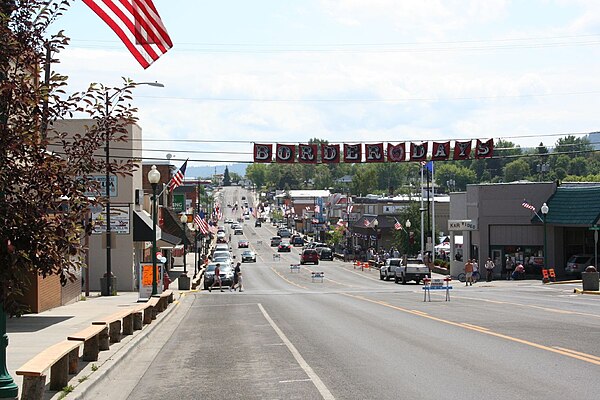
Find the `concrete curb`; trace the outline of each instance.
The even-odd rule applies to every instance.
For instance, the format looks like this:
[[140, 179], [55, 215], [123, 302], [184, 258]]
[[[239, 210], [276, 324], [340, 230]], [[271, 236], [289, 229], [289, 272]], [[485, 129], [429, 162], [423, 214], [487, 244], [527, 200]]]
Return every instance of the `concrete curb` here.
[[[103, 362], [99, 363], [99, 368], [87, 376], [90, 378], [75, 386], [75, 390], [67, 395], [68, 399], [77, 400], [86, 400], [88, 392], [94, 388], [100, 383], [104, 382], [107, 375], [113, 372], [113, 369], [117, 367], [126, 360], [128, 355], [136, 348], [138, 344], [154, 331], [162, 321], [168, 321], [172, 315], [177, 303], [188, 291], [178, 291], [174, 293], [179, 295], [170, 306], [163, 312], [157, 315], [157, 319], [124, 344], [112, 354]], [[58, 399], [63, 394], [59, 390], [51, 399]], [[80, 372], [74, 378], [81, 374], [81, 370]]]
[[549, 285], [553, 285], [568, 284], [577, 284], [577, 283], [581, 284], [582, 282], [582, 280], [571, 280], [567, 281], [562, 281], [548, 282], [543, 284]]
[[600, 295], [600, 291], [592, 291], [584, 290], [576, 288], [574, 289], [574, 293], [581, 294], [587, 294], [596, 295]]

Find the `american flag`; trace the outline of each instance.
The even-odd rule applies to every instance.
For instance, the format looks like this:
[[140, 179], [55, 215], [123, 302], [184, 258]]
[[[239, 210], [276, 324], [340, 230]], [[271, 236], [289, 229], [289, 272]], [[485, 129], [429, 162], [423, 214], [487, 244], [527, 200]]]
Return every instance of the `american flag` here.
[[314, 208], [314, 212], [316, 213], [320, 213], [320, 207], [319, 205], [315, 205]]
[[402, 228], [402, 224], [396, 219], [395, 218], [395, 222], [394, 226], [395, 230], [401, 230]]
[[349, 214], [352, 212], [353, 208], [353, 204], [350, 202], [349, 204], [348, 202], [346, 209], [346, 213]]
[[173, 46], [172, 42], [152, 1], [153, 0], [83, 0], [83, 2], [95, 12], [113, 31], [121, 40], [134, 57], [145, 70], [156, 60]]
[[207, 235], [209, 232], [209, 226], [206, 220], [198, 214], [194, 217], [194, 222], [202, 234]]
[[365, 227], [370, 227], [371, 224], [369, 220], [365, 219], [364, 222]]
[[168, 185], [168, 191], [172, 191], [176, 188], [182, 185], [184, 178], [188, 160], [186, 160], [184, 164], [182, 166], [174, 175], [170, 181]]
[[534, 212], [536, 211], [536, 208], [532, 205], [526, 200], [524, 200], [522, 204], [521, 203], [522, 207], [523, 207], [530, 210]]

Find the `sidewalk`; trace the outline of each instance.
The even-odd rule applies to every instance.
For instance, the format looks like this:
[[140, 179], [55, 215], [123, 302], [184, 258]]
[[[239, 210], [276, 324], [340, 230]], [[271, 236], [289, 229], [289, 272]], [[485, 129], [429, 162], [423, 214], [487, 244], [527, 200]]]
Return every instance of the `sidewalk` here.
[[[19, 396], [21, 395], [22, 377], [16, 374], [16, 370], [36, 355], [50, 346], [66, 339], [69, 334], [75, 333], [90, 326], [92, 321], [115, 312], [125, 307], [131, 307], [137, 304], [138, 298], [138, 292], [120, 292], [115, 296], [103, 297], [96, 293], [91, 293], [89, 297], [71, 304], [59, 307], [37, 314], [31, 314], [25, 315], [20, 318], [8, 318], [7, 323], [7, 332], [9, 339], [9, 344], [7, 348], [7, 363], [8, 371], [19, 388]], [[158, 319], [142, 330], [134, 332], [134, 335], [126, 336], [120, 343], [112, 344], [109, 350], [100, 352], [98, 361], [90, 363], [86, 366], [82, 363], [88, 371], [81, 371], [76, 377], [88, 376], [91, 372], [94, 364], [99, 367], [105, 362], [113, 357], [122, 348], [142, 334], [146, 334], [156, 326], [174, 307], [170, 307], [164, 312], [159, 314]], [[177, 291], [177, 280], [169, 286], [174, 292], [176, 301], [180, 298], [181, 293]]]

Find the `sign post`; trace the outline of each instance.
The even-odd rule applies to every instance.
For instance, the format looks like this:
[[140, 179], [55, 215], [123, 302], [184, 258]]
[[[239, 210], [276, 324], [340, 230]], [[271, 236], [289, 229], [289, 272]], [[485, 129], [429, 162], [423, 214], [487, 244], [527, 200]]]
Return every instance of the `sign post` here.
[[589, 227], [589, 230], [593, 230], [594, 232], [594, 239], [595, 243], [594, 252], [594, 262], [596, 270], [597, 272], [598, 270], [598, 243], [598, 238], [599, 234], [598, 231], [600, 230], [600, 226], [596, 225]]

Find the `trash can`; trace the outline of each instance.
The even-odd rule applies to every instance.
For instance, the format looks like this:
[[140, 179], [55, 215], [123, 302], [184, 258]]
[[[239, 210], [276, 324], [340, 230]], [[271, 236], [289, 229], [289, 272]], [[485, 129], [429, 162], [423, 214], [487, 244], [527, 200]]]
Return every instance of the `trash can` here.
[[600, 291], [600, 273], [596, 269], [596, 268], [592, 266], [588, 266], [584, 272], [582, 272], [582, 283], [584, 291]]
[[[101, 297], [102, 296], [107, 296], [111, 295], [111, 294], [108, 293], [107, 282], [107, 277], [106, 272], [103, 277], [100, 278]], [[111, 272], [111, 286], [112, 296], [117, 294], [117, 279]]]
[[178, 277], [178, 289], [181, 290], [190, 290], [191, 280], [191, 278], [185, 274], [183, 274]]

